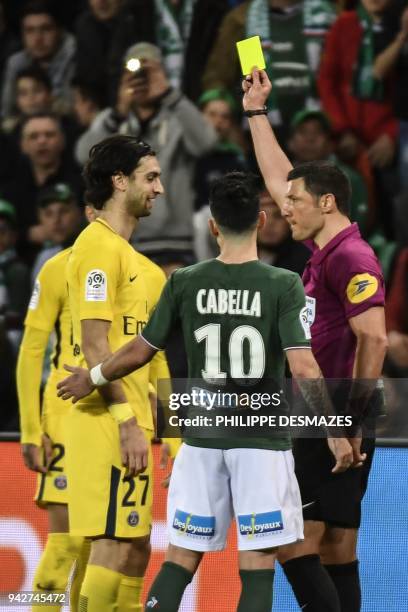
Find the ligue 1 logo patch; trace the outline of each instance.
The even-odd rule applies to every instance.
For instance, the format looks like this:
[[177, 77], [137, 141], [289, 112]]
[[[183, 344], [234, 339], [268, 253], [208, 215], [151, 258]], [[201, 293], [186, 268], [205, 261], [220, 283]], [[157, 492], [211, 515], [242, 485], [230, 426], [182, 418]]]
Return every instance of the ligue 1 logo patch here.
[[106, 301], [107, 297], [107, 278], [106, 274], [103, 270], [97, 269], [89, 271], [86, 277], [85, 288], [85, 301], [95, 302]]
[[349, 282], [347, 286], [346, 292], [349, 302], [356, 304], [360, 303], [370, 298], [377, 292], [378, 286], [378, 279], [375, 277], [367, 273], [355, 275]]
[[65, 475], [61, 475], [63, 476], [57, 476], [54, 480], [54, 484], [57, 489], [62, 490], [66, 489], [67, 485], [67, 479]]
[[131, 511], [127, 518], [127, 522], [131, 527], [135, 527], [138, 525], [139, 521], [139, 516], [138, 512], [134, 511]]

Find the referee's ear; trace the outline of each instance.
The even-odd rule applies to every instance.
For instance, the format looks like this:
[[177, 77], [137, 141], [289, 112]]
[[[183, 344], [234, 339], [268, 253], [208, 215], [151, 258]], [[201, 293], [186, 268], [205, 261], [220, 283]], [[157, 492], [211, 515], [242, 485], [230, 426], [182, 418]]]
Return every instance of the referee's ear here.
[[323, 214], [330, 214], [338, 211], [336, 200], [334, 195], [330, 193], [322, 195], [320, 201], [320, 207], [321, 209]]

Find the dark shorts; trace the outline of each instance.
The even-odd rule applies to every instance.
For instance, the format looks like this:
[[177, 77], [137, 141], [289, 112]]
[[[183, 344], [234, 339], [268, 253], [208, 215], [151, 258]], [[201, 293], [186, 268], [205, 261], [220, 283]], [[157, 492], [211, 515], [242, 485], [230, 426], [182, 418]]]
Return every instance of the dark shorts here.
[[331, 471], [335, 463], [333, 456], [328, 447], [326, 439], [299, 439], [294, 440], [293, 449], [295, 460], [295, 469], [300, 489], [302, 500], [304, 520], [322, 521], [332, 526], [347, 528], [359, 528], [361, 519], [361, 503], [366, 490], [374, 452], [375, 444], [375, 438], [367, 438], [362, 441], [361, 451], [367, 453], [367, 458], [362, 467], [348, 470], [339, 474], [332, 474]]

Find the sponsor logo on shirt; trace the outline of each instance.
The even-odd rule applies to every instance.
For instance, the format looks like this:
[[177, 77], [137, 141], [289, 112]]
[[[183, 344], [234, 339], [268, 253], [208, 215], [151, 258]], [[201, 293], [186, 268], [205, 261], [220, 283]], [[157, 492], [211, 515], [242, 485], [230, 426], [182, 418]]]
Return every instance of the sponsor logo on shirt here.
[[97, 269], [89, 271], [86, 277], [85, 288], [85, 301], [91, 302], [95, 302], [106, 301], [107, 297], [107, 277], [104, 271]]
[[134, 317], [130, 315], [123, 315], [123, 335], [133, 336], [141, 334], [143, 330], [147, 323], [145, 320], [138, 320]]
[[41, 290], [40, 281], [37, 279], [35, 282], [28, 308], [34, 311], [37, 307], [39, 302], [40, 294]]
[[280, 510], [256, 514], [256, 513], [245, 515], [238, 515], [238, 522], [240, 534], [249, 538], [265, 536], [269, 534], [282, 531], [284, 527], [283, 522], [282, 514]]
[[354, 276], [349, 282], [347, 286], [346, 292], [349, 302], [356, 304], [360, 303], [370, 298], [377, 292], [378, 286], [378, 279], [375, 277], [367, 273], [363, 273]]
[[184, 534], [194, 538], [209, 539], [215, 536], [215, 516], [202, 516], [184, 512], [178, 509], [177, 509], [174, 516], [173, 524], [173, 528], [178, 531], [180, 535]]

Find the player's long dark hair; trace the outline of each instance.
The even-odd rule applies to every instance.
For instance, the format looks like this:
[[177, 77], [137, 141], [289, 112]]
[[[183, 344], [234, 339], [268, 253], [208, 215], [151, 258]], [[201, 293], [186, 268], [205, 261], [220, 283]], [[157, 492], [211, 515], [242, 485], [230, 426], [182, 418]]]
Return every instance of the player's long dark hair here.
[[238, 234], [250, 231], [256, 226], [258, 220], [260, 183], [258, 177], [249, 173], [235, 171], [227, 174], [212, 183], [210, 189], [210, 210], [216, 222], [224, 231]]
[[128, 177], [135, 169], [142, 158], [149, 155], [154, 157], [155, 153], [147, 143], [139, 140], [135, 137], [123, 135], [116, 135], [105, 139], [91, 148], [88, 161], [85, 165], [82, 175], [84, 179], [86, 188], [85, 201], [93, 204], [96, 209], [102, 209], [107, 200], [111, 198], [114, 190], [112, 181], [112, 177], [116, 174], [121, 173]]
[[332, 162], [328, 161], [313, 161], [299, 164], [288, 173], [287, 180], [290, 181], [299, 178], [303, 178], [306, 191], [316, 197], [320, 197], [326, 194], [333, 194], [335, 198], [338, 211], [347, 216], [348, 216], [350, 211], [351, 186], [348, 178], [342, 170]]

